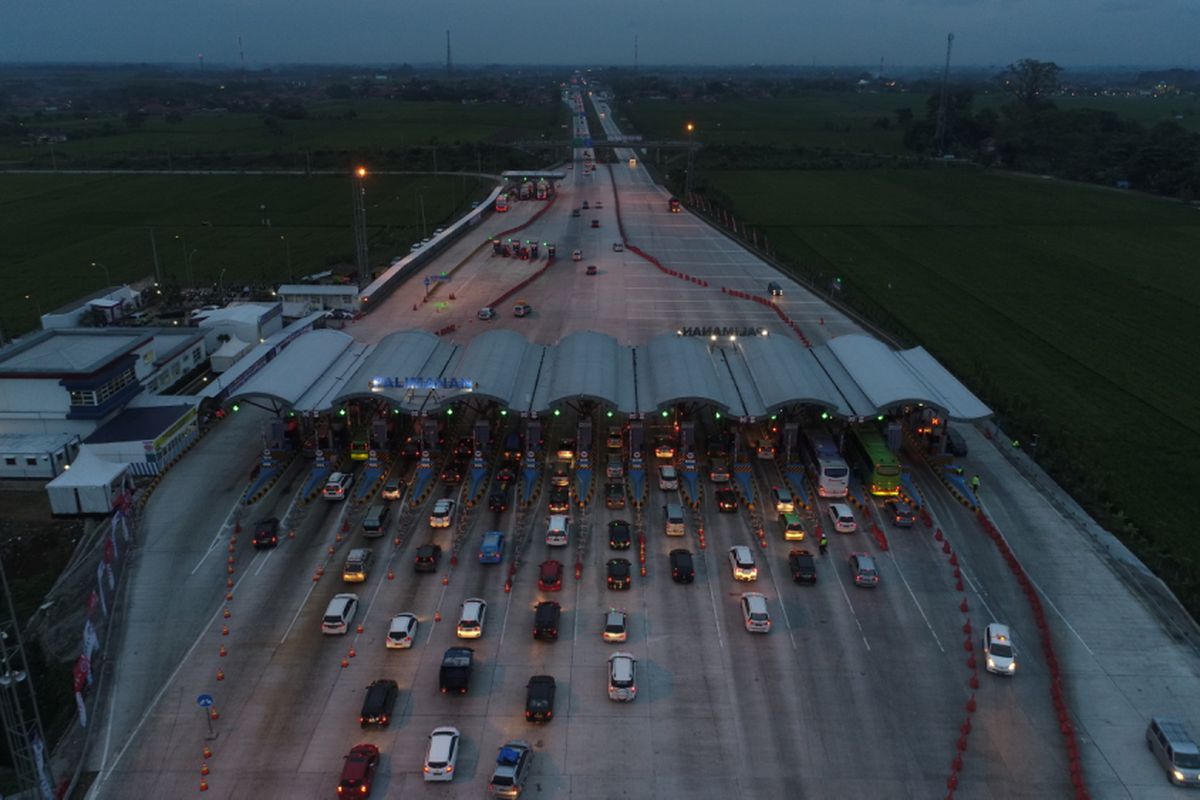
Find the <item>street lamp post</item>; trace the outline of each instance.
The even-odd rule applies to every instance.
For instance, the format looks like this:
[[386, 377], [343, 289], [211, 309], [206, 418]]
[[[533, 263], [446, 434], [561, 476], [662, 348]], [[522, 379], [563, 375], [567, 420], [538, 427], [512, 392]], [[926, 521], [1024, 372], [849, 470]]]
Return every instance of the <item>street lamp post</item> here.
[[218, 288], [219, 294], [223, 300], [224, 291], [223, 290], [223, 278], [227, 268], [222, 268], [219, 275], [218, 284]]
[[360, 166], [354, 172], [354, 180], [352, 184], [352, 194], [356, 250], [356, 259], [359, 276], [359, 286], [366, 286], [368, 276], [368, 256], [364, 199], [365, 195], [364, 180], [368, 173], [365, 167]]
[[99, 267], [104, 270], [105, 278], [106, 282], [105, 289], [110, 288], [112, 284], [108, 268], [103, 263], [94, 261], [90, 263], [94, 267], [100, 266]]
[[690, 201], [690, 197], [693, 187], [694, 157], [693, 140], [693, 133], [696, 126], [691, 122], [686, 123], [686, 129], [688, 136], [688, 149], [687, 166], [685, 184], [685, 198]]

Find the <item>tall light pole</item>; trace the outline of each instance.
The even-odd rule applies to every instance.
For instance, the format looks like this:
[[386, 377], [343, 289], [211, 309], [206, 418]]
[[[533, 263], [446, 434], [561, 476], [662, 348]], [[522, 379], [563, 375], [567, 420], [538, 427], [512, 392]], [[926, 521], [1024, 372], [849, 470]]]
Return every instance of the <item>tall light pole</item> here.
[[359, 286], [365, 286], [368, 282], [368, 255], [365, 210], [365, 195], [364, 180], [368, 173], [365, 167], [360, 166], [354, 172], [354, 179], [352, 183], [352, 196], [354, 215], [354, 223], [356, 250], [356, 263], [359, 274]]
[[223, 278], [227, 268], [222, 268], [222, 269], [219, 275], [218, 284], [218, 289], [219, 295], [223, 298]]
[[105, 278], [106, 282], [105, 289], [110, 288], [112, 284], [109, 272], [107, 267], [103, 263], [94, 261], [90, 263], [94, 267], [98, 266], [104, 270]]
[[686, 123], [686, 129], [688, 136], [688, 151], [685, 186], [685, 199], [690, 202], [690, 197], [693, 187], [694, 157], [693, 140], [693, 133], [696, 126], [691, 122]]
[[289, 282], [293, 280], [292, 266], [290, 256], [290, 245], [285, 235], [281, 234], [280, 237], [284, 244], [286, 262], [288, 274]]

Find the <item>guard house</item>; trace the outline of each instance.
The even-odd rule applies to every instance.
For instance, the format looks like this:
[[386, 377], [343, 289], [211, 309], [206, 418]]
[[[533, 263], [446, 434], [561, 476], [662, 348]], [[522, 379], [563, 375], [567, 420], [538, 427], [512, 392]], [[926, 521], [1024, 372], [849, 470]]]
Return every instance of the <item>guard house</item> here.
[[298, 319], [316, 311], [332, 311], [337, 310], [357, 314], [360, 309], [359, 291], [357, 286], [352, 284], [340, 285], [323, 285], [287, 284], [276, 289], [276, 296], [282, 303], [282, 312], [284, 317], [290, 319]]

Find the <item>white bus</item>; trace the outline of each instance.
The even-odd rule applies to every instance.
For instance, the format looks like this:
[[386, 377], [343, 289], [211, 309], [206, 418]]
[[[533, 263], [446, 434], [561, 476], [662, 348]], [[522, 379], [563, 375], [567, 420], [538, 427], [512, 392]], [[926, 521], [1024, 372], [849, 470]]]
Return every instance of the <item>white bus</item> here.
[[803, 432], [802, 443], [806, 458], [806, 465], [809, 476], [820, 497], [844, 497], [848, 494], [849, 469], [845, 460], [838, 449], [832, 436], [822, 428], [805, 428]]

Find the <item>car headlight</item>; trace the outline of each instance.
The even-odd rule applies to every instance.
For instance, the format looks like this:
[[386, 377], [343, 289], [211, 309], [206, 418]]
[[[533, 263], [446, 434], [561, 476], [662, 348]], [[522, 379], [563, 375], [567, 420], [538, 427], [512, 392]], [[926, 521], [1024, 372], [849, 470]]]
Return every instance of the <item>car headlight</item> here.
[[987, 665], [988, 669], [995, 668], [995, 663], [993, 658], [989, 656], [987, 659]]
[[1016, 663], [1015, 661], [1010, 663], [1008, 666], [1008, 671], [1010, 672], [1014, 672], [1016, 668]]
[[1173, 777], [1178, 781], [1185, 781], [1185, 775], [1181, 771], [1177, 770], [1173, 770], [1172, 773]]

